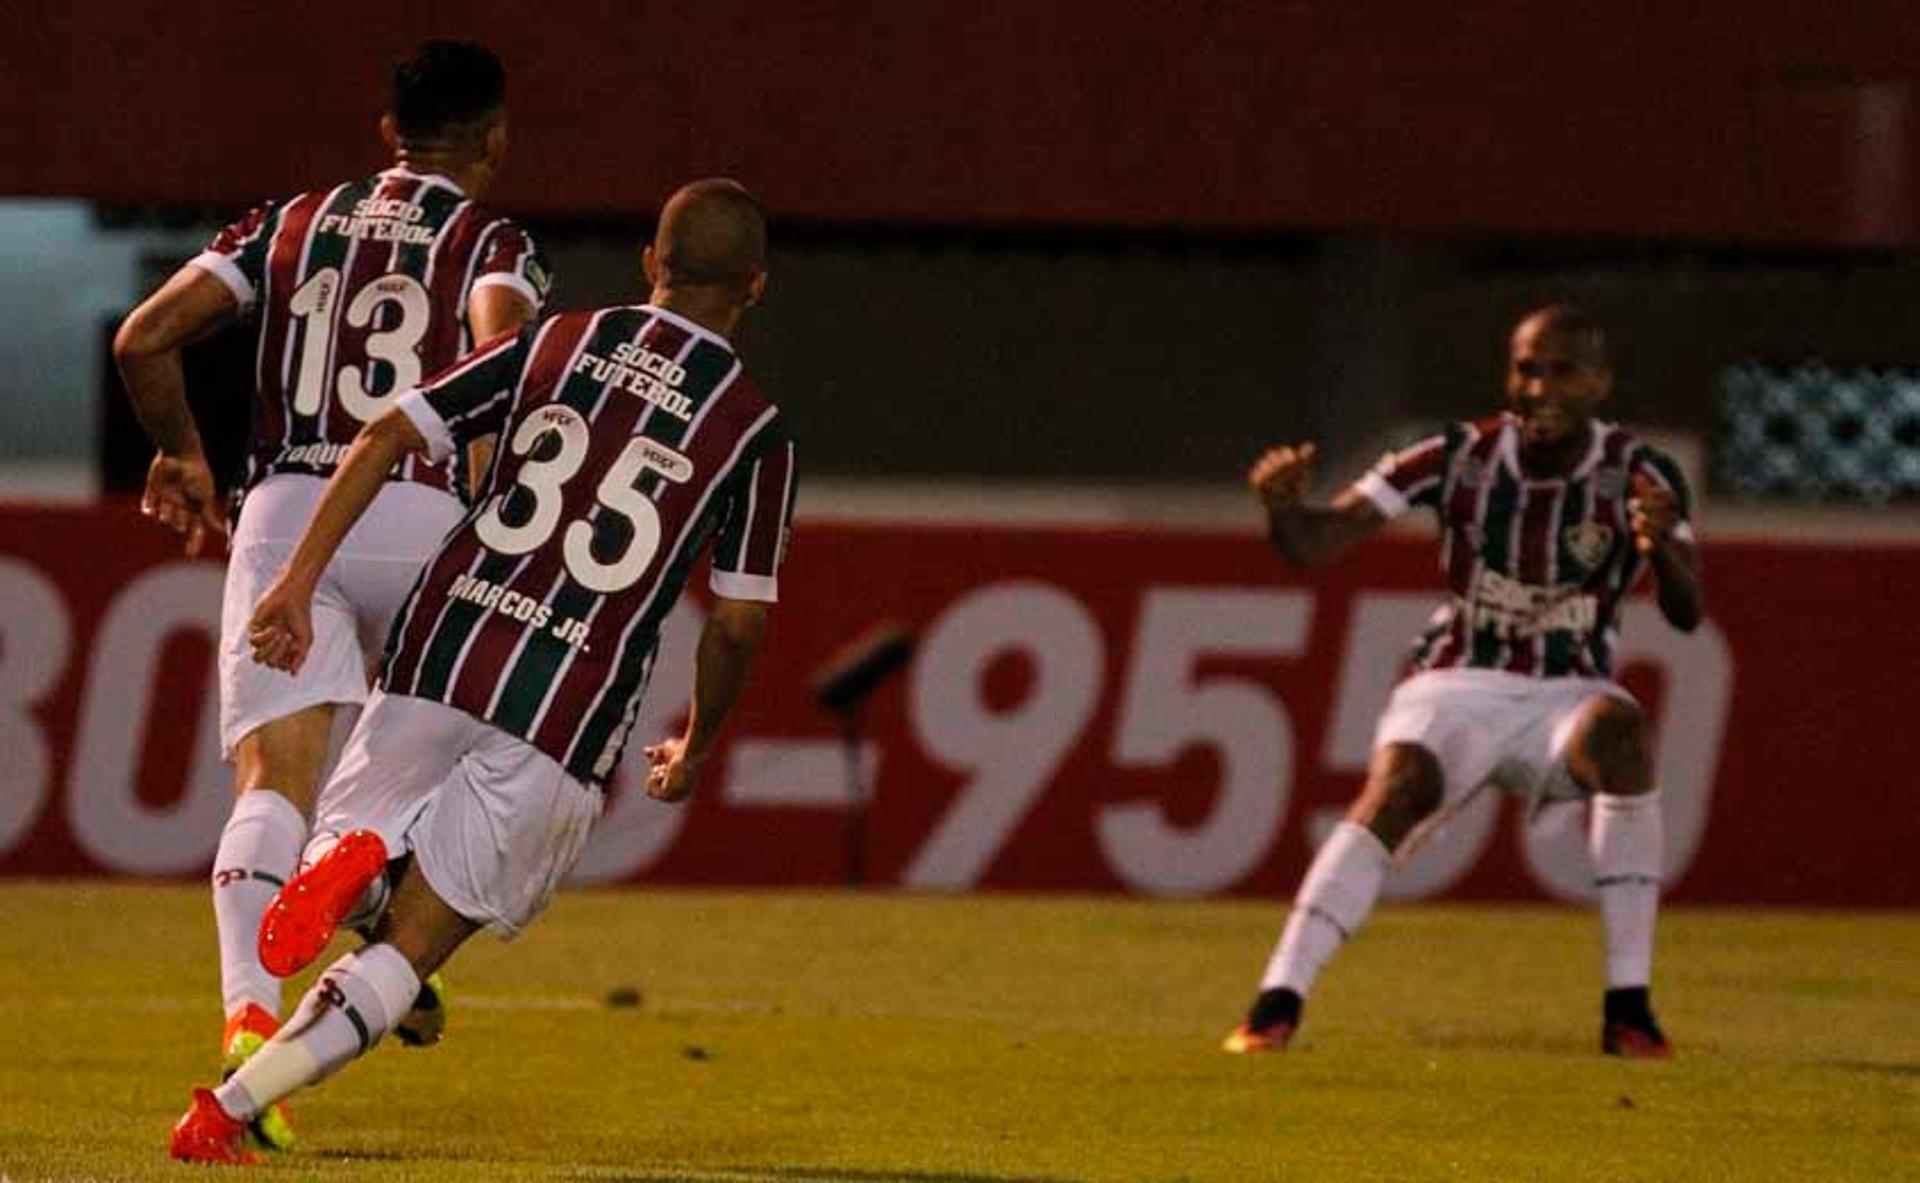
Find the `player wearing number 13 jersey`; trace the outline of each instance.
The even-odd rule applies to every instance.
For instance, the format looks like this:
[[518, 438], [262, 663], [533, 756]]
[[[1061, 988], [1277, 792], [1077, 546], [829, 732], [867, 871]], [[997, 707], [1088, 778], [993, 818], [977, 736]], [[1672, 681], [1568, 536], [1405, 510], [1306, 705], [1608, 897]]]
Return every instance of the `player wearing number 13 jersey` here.
[[[449, 177], [398, 164], [371, 177], [259, 207], [223, 230], [191, 264], [226, 284], [243, 311], [258, 312], [258, 336], [252, 440], [245, 483], [249, 488], [275, 473], [329, 476], [359, 428], [385, 410], [393, 396], [470, 351], [477, 336], [467, 314], [474, 295], [499, 285], [537, 309], [545, 297], [548, 279], [529, 235], [512, 221], [489, 211]], [[442, 463], [408, 456], [392, 477], [463, 493], [463, 455], [457, 452]]]
[[[222, 751], [235, 763], [237, 799], [216, 853], [213, 894], [221, 949], [226, 1057], [235, 1064], [278, 1023], [281, 984], [258, 963], [255, 934], [274, 889], [295, 872], [338, 704], [360, 704], [392, 618], [432, 547], [465, 513], [460, 457], [406, 459], [328, 569], [315, 610], [315, 657], [297, 677], [259, 667], [249, 657], [244, 628], [253, 605], [289, 551], [351, 439], [399, 394], [496, 335], [516, 330], [537, 312], [548, 283], [531, 240], [519, 227], [478, 205], [505, 161], [504, 71], [489, 50], [464, 42], [430, 42], [397, 66], [382, 132], [393, 151], [393, 167], [372, 176], [263, 206], [228, 227], [126, 320], [115, 351], [140, 418], [160, 450], [150, 469], [143, 509], [186, 535], [190, 554], [222, 523], [207, 464], [181, 389], [180, 347], [228, 323], [249, 320], [255, 344], [252, 440], [228, 565], [219, 660]], [[272, 1146], [286, 1143], [283, 1114], [268, 1113], [255, 1133]]]
[[1654, 923], [1663, 864], [1662, 804], [1652, 782], [1646, 719], [1630, 695], [1611, 679], [1622, 600], [1650, 569], [1665, 620], [1683, 632], [1695, 628], [1702, 615], [1702, 587], [1688, 491], [1676, 465], [1662, 453], [1594, 414], [1612, 386], [1604, 336], [1596, 321], [1572, 308], [1551, 305], [1522, 318], [1511, 337], [1504, 415], [1457, 426], [1388, 457], [1325, 507], [1304, 503], [1313, 446], [1272, 448], [1248, 476], [1266, 508], [1273, 544], [1288, 560], [1308, 566], [1332, 557], [1417, 505], [1439, 516], [1448, 597], [1414, 650], [1410, 674], [1395, 690], [1377, 727], [1367, 782], [1343, 821], [1317, 851], [1251, 1009], [1225, 1043], [1230, 1052], [1284, 1048], [1300, 1022], [1305, 997], [1325, 963], [1368, 916], [1392, 858], [1406, 858], [1422, 837], [1489, 783], [1533, 798], [1582, 798], [1590, 804], [1590, 846], [1608, 953], [1601, 1044], [1609, 1054], [1660, 1059], [1672, 1053], [1649, 1002]]
[[[384, 938], [326, 969], [288, 1026], [220, 1088], [201, 1095], [182, 1125], [229, 1132], [291, 1091], [342, 1067], [394, 1027], [423, 979], [482, 926], [511, 937], [536, 915], [582, 848], [646, 685], [660, 626], [702, 552], [711, 550], [714, 605], [697, 649], [692, 709], [684, 735], [650, 747], [649, 794], [666, 801], [684, 798], [746, 679], [773, 601], [794, 495], [794, 450], [780, 414], [744, 374], [727, 336], [764, 289], [764, 228], [757, 202], [736, 183], [713, 179], [683, 187], [667, 204], [644, 264], [653, 289], [649, 304], [554, 317], [490, 346], [408, 394], [357, 438], [280, 577], [257, 606], [249, 633], [257, 660], [291, 670], [311, 658], [311, 607], [320, 574], [392, 465], [405, 455], [447, 456], [464, 438], [497, 429], [502, 441], [479, 504], [437, 550], [395, 624], [383, 674], [320, 801], [309, 865], [277, 895], [259, 935], [262, 959], [275, 973], [292, 974], [321, 954], [338, 923], [385, 908]], [[413, 857], [388, 895], [388, 855]]]

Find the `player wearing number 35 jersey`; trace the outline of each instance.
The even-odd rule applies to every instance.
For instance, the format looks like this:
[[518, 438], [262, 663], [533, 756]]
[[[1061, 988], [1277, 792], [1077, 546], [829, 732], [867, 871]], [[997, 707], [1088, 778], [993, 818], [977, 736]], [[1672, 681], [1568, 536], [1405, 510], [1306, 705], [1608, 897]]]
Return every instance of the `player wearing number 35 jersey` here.
[[792, 448], [778, 414], [758, 393], [725, 339], [666, 308], [640, 305], [558, 317], [490, 347], [398, 404], [438, 456], [474, 433], [501, 432], [502, 445], [485, 503], [440, 547], [397, 625], [383, 673], [384, 691], [445, 702], [548, 753], [577, 779], [596, 786], [612, 774], [645, 686], [658, 631], [703, 547], [714, 542], [712, 588], [724, 598], [770, 602], [793, 489]]
[[[278, 894], [259, 933], [262, 962], [290, 975], [320, 955], [338, 923], [385, 909], [383, 940], [333, 963], [283, 1031], [185, 1119], [218, 1131], [250, 1119], [293, 1089], [321, 1078], [369, 1048], [405, 1013], [421, 980], [482, 926], [511, 937], [536, 915], [575, 859], [601, 806], [600, 790], [619, 759], [647, 683], [660, 627], [701, 554], [710, 551], [715, 603], [697, 650], [692, 711], [684, 735], [650, 747], [649, 794], [669, 802], [686, 796], [746, 678], [773, 600], [795, 493], [794, 449], [781, 416], [744, 373], [727, 336], [764, 289], [764, 227], [756, 201], [730, 180], [687, 185], [668, 202], [644, 264], [654, 289], [649, 304], [558, 316], [489, 346], [408, 394], [361, 432], [280, 577], [257, 607], [249, 633], [256, 659], [289, 670], [312, 658], [310, 612], [320, 574], [392, 465], [409, 454], [441, 460], [474, 435], [498, 431], [501, 445], [478, 504], [438, 548], [396, 621], [381, 678], [320, 801], [309, 865]], [[388, 856], [413, 856], [389, 894]]]
[[[257, 962], [256, 930], [275, 889], [295, 872], [338, 705], [361, 703], [394, 614], [433, 547], [464, 513], [463, 456], [407, 458], [330, 565], [315, 600], [313, 657], [295, 677], [251, 662], [244, 629], [254, 604], [284, 560], [351, 440], [401, 393], [496, 335], [515, 331], [535, 315], [547, 292], [546, 274], [525, 231], [479, 204], [505, 160], [504, 71], [490, 51], [466, 42], [429, 42], [397, 66], [382, 132], [393, 152], [393, 166], [375, 175], [262, 206], [229, 226], [126, 320], [115, 349], [137, 412], [160, 451], [150, 467], [143, 510], [186, 535], [189, 554], [223, 526], [210, 472], [181, 388], [180, 347], [228, 322], [250, 320], [256, 346], [251, 441], [227, 572], [219, 660], [222, 752], [235, 763], [237, 799], [216, 853], [213, 881], [226, 1016], [223, 1052], [233, 1067], [277, 1026], [281, 984]], [[266, 1113], [255, 1134], [272, 1147], [289, 1140], [283, 1113]]]

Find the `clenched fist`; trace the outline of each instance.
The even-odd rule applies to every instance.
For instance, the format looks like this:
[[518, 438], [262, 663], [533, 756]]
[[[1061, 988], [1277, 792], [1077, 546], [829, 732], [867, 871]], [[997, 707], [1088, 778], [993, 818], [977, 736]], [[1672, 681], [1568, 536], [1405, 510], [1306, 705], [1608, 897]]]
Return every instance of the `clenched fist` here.
[[253, 661], [290, 674], [298, 674], [312, 645], [311, 589], [291, 584], [283, 577], [275, 582], [261, 598], [249, 622], [248, 634]]
[[649, 797], [665, 802], [679, 802], [692, 792], [699, 764], [688, 757], [684, 738], [671, 738], [645, 748], [645, 754], [650, 763], [646, 786]]
[[1284, 445], [1271, 448], [1256, 460], [1248, 474], [1248, 483], [1269, 510], [1287, 508], [1305, 500], [1312, 478], [1312, 464], [1317, 446], [1311, 442], [1298, 445]]
[[1650, 555], [1671, 537], [1680, 520], [1677, 499], [1671, 490], [1658, 486], [1643, 474], [1636, 474], [1632, 479], [1632, 494], [1628, 501], [1629, 523], [1637, 550], [1643, 555]]

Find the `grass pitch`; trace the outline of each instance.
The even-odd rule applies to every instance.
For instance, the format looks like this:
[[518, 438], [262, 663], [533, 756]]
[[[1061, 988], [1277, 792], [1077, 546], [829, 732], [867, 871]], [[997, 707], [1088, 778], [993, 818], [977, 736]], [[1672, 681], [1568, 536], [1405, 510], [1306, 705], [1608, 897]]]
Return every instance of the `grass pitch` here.
[[[415, 1052], [390, 1042], [292, 1105], [304, 1144], [257, 1173], [286, 1180], [572, 1180], [623, 1183], [1067, 1183], [1071, 1181], [1920, 1179], [1920, 916], [1670, 911], [1663, 919], [1656, 999], [1681, 1057], [1671, 1064], [1624, 1063], [1597, 1055], [1600, 951], [1595, 918], [1576, 909], [1385, 908], [1322, 980], [1296, 1051], [1234, 1058], [1215, 1049], [1246, 1003], [1284, 912], [1280, 904], [1147, 902], [1058, 898], [652, 892], [566, 894], [516, 946], [481, 937], [454, 961], [452, 1026], [441, 1047]], [[0, 1179], [205, 1179], [207, 1171], [166, 1161], [165, 1136], [193, 1084], [211, 1081], [220, 1022], [210, 908], [199, 886], [0, 884]], [[637, 987], [638, 1007], [607, 1006], [609, 990]]]

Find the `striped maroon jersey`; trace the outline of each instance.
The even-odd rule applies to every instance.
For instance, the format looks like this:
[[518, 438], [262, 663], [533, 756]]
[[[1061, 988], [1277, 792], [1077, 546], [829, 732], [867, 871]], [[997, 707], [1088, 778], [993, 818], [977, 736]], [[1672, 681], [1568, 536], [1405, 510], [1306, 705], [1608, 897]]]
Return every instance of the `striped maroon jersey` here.
[[668, 311], [641, 305], [557, 316], [490, 344], [398, 402], [441, 458], [469, 438], [498, 430], [501, 440], [481, 498], [424, 569], [390, 636], [381, 682], [387, 691], [447, 703], [535, 745], [586, 783], [604, 782], [615, 766], [644, 693], [662, 625], [703, 550], [712, 549], [711, 587], [720, 597], [774, 602], [795, 493], [795, 451], [778, 410], [761, 396], [726, 340]]
[[1570, 476], [1540, 481], [1523, 475], [1518, 458], [1519, 431], [1511, 415], [1470, 423], [1458, 423], [1403, 450], [1388, 454], [1352, 487], [1391, 518], [1417, 506], [1435, 511], [1442, 531], [1440, 565], [1451, 595], [1413, 648], [1409, 669], [1480, 668], [1544, 677], [1609, 677], [1618, 643], [1620, 605], [1647, 567], [1632, 540], [1627, 503], [1635, 477], [1673, 491], [1681, 518], [1677, 535], [1691, 541], [1692, 497], [1680, 469], [1669, 456], [1616, 425], [1595, 420], [1590, 450]]
[[[516, 224], [476, 206], [448, 179], [393, 168], [364, 180], [263, 205], [223, 230], [192, 263], [223, 281], [257, 325], [255, 392], [245, 489], [275, 472], [330, 476], [360, 427], [385, 411], [395, 396], [472, 350], [467, 318], [468, 297], [479, 286], [504, 283], [528, 298], [538, 310], [551, 284], [543, 261], [529, 236]], [[449, 465], [409, 457], [394, 475], [464, 496], [463, 459], [456, 454]]]

